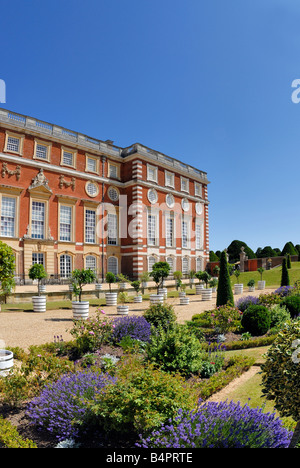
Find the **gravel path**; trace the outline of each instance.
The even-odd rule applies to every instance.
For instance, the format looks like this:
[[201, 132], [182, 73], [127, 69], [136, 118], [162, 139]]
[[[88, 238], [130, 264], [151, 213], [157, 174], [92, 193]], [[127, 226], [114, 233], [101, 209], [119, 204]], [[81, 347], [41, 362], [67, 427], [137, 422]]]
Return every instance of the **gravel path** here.
[[[53, 342], [55, 336], [61, 336], [64, 341], [71, 339], [70, 331], [73, 327], [72, 312], [70, 309], [61, 309], [59, 310], [50, 310], [43, 313], [38, 313], [23, 311], [0, 312], [0, 348], [5, 348], [5, 346], [18, 347], [27, 350], [30, 345], [37, 345], [49, 342]], [[184, 323], [185, 320], [190, 320], [194, 314], [213, 309], [216, 304], [216, 293], [213, 293], [213, 299], [210, 301], [202, 301], [200, 296], [190, 296], [190, 304], [184, 306], [179, 304], [179, 298], [169, 298], [167, 302], [174, 305], [174, 309], [177, 315], [177, 319], [179, 323]], [[131, 303], [129, 309], [129, 315], [142, 315], [144, 311], [149, 307], [149, 300], [142, 303]], [[104, 317], [113, 318], [118, 317], [116, 307], [114, 306], [101, 306], [101, 309], [105, 311]], [[244, 292], [243, 295], [234, 296], [236, 300], [243, 296], [253, 295], [258, 296], [263, 292], [258, 290], [252, 293]], [[96, 316], [97, 307], [90, 307], [90, 317]], [[263, 293], [270, 293], [275, 289], [265, 289]]]

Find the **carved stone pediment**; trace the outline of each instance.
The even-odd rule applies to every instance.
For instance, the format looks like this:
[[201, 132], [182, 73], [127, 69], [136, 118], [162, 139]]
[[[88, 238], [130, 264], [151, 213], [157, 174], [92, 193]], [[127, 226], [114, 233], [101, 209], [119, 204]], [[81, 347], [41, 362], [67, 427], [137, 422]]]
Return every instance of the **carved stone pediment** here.
[[47, 193], [52, 194], [52, 190], [50, 189], [48, 181], [45, 176], [43, 172], [43, 169], [40, 169], [40, 170], [36, 177], [33, 179], [31, 184], [28, 189], [30, 191], [36, 190], [38, 191]]

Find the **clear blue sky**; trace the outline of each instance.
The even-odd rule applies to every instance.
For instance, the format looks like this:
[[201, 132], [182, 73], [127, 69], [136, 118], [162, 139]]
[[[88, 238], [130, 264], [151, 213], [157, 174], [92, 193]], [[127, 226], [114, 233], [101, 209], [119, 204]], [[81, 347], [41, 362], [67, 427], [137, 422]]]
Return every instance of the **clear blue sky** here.
[[86, 0], [0, 0], [1, 61], [0, 78], [6, 82], [6, 103], [0, 106], [58, 124], [103, 140], [112, 139], [117, 145], [127, 146], [137, 141], [208, 172], [209, 184], [211, 250], [223, 250], [233, 239], [244, 240], [253, 250], [268, 245], [282, 249], [286, 241], [300, 243], [299, 193], [300, 170], [300, 105], [292, 102], [292, 81], [300, 77], [300, 3], [296, 0]]

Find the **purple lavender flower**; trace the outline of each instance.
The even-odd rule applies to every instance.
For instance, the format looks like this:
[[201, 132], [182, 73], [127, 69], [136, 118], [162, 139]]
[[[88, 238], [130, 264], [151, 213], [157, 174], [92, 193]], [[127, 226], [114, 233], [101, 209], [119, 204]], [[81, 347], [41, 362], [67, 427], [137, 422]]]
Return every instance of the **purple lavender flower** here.
[[282, 286], [275, 290], [275, 294], [279, 294], [281, 297], [285, 297], [289, 295], [294, 288], [293, 286]]
[[250, 306], [259, 304], [259, 298], [254, 296], [245, 296], [247, 297], [242, 297], [237, 301], [236, 302], [235, 307], [236, 307], [242, 312], [243, 312]]
[[58, 440], [63, 440], [77, 437], [79, 432], [78, 425], [74, 425], [74, 421], [80, 421], [85, 413], [85, 407], [83, 403], [83, 398], [93, 400], [97, 394], [105, 390], [106, 385], [115, 383], [115, 379], [106, 374], [101, 374], [89, 371], [85, 371], [65, 375], [57, 382], [47, 385], [43, 390], [40, 396], [36, 398], [29, 404], [27, 413], [33, 424], [56, 435]]
[[228, 401], [219, 403], [207, 402], [200, 406], [198, 410], [187, 412], [180, 410], [174, 421], [170, 420], [159, 429], [151, 433], [150, 437], [144, 438], [140, 434], [140, 442], [135, 445], [144, 448], [287, 448], [292, 435], [293, 434], [283, 427], [282, 422], [271, 413], [265, 413], [259, 408], [253, 409], [246, 405], [242, 406], [238, 403]]
[[113, 323], [114, 328], [112, 336], [113, 342], [117, 343], [121, 341], [124, 336], [129, 336], [133, 339], [137, 339], [141, 341], [148, 342], [150, 341], [151, 331], [151, 325], [144, 317], [140, 316], [124, 316], [126, 317], [121, 317], [114, 320]]

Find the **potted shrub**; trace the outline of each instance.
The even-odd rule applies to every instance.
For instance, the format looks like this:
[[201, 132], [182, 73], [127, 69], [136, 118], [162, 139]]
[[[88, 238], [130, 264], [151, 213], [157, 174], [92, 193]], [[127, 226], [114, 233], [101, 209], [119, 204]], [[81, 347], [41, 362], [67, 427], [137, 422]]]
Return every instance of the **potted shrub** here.
[[116, 292], [112, 292], [112, 290], [111, 285], [115, 283], [116, 281], [116, 276], [111, 272], [107, 272], [106, 275], [106, 281], [109, 285], [109, 293], [108, 291], [105, 295], [106, 299], [106, 305], [108, 306], [117, 305], [117, 301], [118, 293]]
[[134, 300], [135, 303], [139, 303], [142, 302], [142, 295], [139, 295], [140, 289], [141, 284], [140, 281], [136, 280], [136, 281], [131, 282], [131, 286], [135, 289], [136, 293], [136, 297], [135, 295]]
[[129, 299], [128, 294], [125, 292], [123, 291], [119, 293], [118, 297], [119, 301], [122, 304], [117, 306], [117, 313], [120, 315], [128, 315], [129, 310], [129, 306], [125, 304]]
[[34, 312], [45, 312], [46, 310], [46, 296], [42, 295], [41, 296], [40, 283], [45, 277], [46, 279], [47, 275], [47, 274], [42, 264], [35, 264], [30, 267], [29, 272], [29, 278], [33, 280], [37, 280], [38, 282], [38, 296], [33, 296], [32, 298], [33, 308]]
[[[234, 286], [234, 290], [235, 294], [242, 294], [243, 292], [243, 283], [235, 283]], [[238, 269], [237, 268], [234, 272], [234, 274], [238, 282], [238, 279], [240, 275], [240, 270]]]
[[212, 288], [212, 292], [216, 292], [218, 281], [216, 278], [212, 278], [209, 282], [210, 287]]
[[102, 290], [102, 284], [101, 280], [99, 276], [98, 275], [96, 281], [95, 286], [95, 290], [100, 291], [98, 290]]
[[204, 286], [202, 278], [203, 271], [197, 271], [195, 275], [198, 280], [199, 280], [199, 284], [196, 284], [196, 294], [202, 294], [202, 290], [204, 289]]
[[150, 279], [150, 275], [148, 271], [146, 271], [142, 273], [140, 277], [141, 284], [143, 289], [147, 288], [148, 286], [148, 282]]
[[258, 281], [258, 289], [261, 290], [265, 289], [265, 281], [261, 278], [263, 278], [263, 272], [265, 271], [264, 268], [261, 267], [256, 270], [260, 273], [261, 280], [260, 278], [260, 281]]
[[191, 288], [194, 283], [195, 274], [196, 274], [195, 270], [191, 270], [189, 273], [190, 282]]
[[168, 263], [166, 262], [158, 262], [153, 265], [153, 267], [152, 271], [149, 275], [153, 277], [154, 282], [156, 283], [157, 289], [157, 295], [150, 295], [150, 301], [155, 302], [161, 302], [164, 300], [164, 296], [166, 296], [166, 292], [164, 286], [164, 281], [169, 275], [170, 267]]
[[83, 286], [93, 283], [96, 278], [95, 272], [90, 269], [84, 270], [86, 269], [75, 269], [72, 273], [72, 278], [73, 292], [76, 297], [78, 297], [78, 301], [72, 301], [73, 319], [76, 320], [87, 320], [89, 313], [89, 301], [82, 301]]
[[175, 285], [177, 290], [179, 289], [182, 283], [182, 272], [180, 271], [175, 271], [173, 274], [175, 281]]
[[180, 305], [185, 305], [189, 304], [189, 298], [190, 297], [186, 296], [185, 288], [186, 290], [186, 285], [184, 284], [182, 284], [180, 288], [181, 288], [181, 290], [179, 294], [180, 301]]
[[185, 297], [186, 295], [186, 291], [185, 293], [186, 288], [186, 284], [181, 283], [180, 286], [180, 290], [179, 295], [180, 299], [181, 297]]
[[203, 282], [204, 282], [206, 286], [202, 291], [202, 300], [204, 301], [211, 300], [212, 298], [212, 288], [208, 288], [208, 284], [211, 278], [211, 277], [208, 272], [204, 271], [203, 271], [201, 275], [201, 278]]
[[129, 281], [127, 277], [121, 273], [117, 275], [117, 280], [119, 283], [119, 288], [120, 290], [124, 290], [126, 289], [126, 285], [128, 281]]
[[253, 292], [255, 289], [255, 281], [254, 279], [250, 279], [247, 284], [248, 288], [248, 290], [249, 292]]

